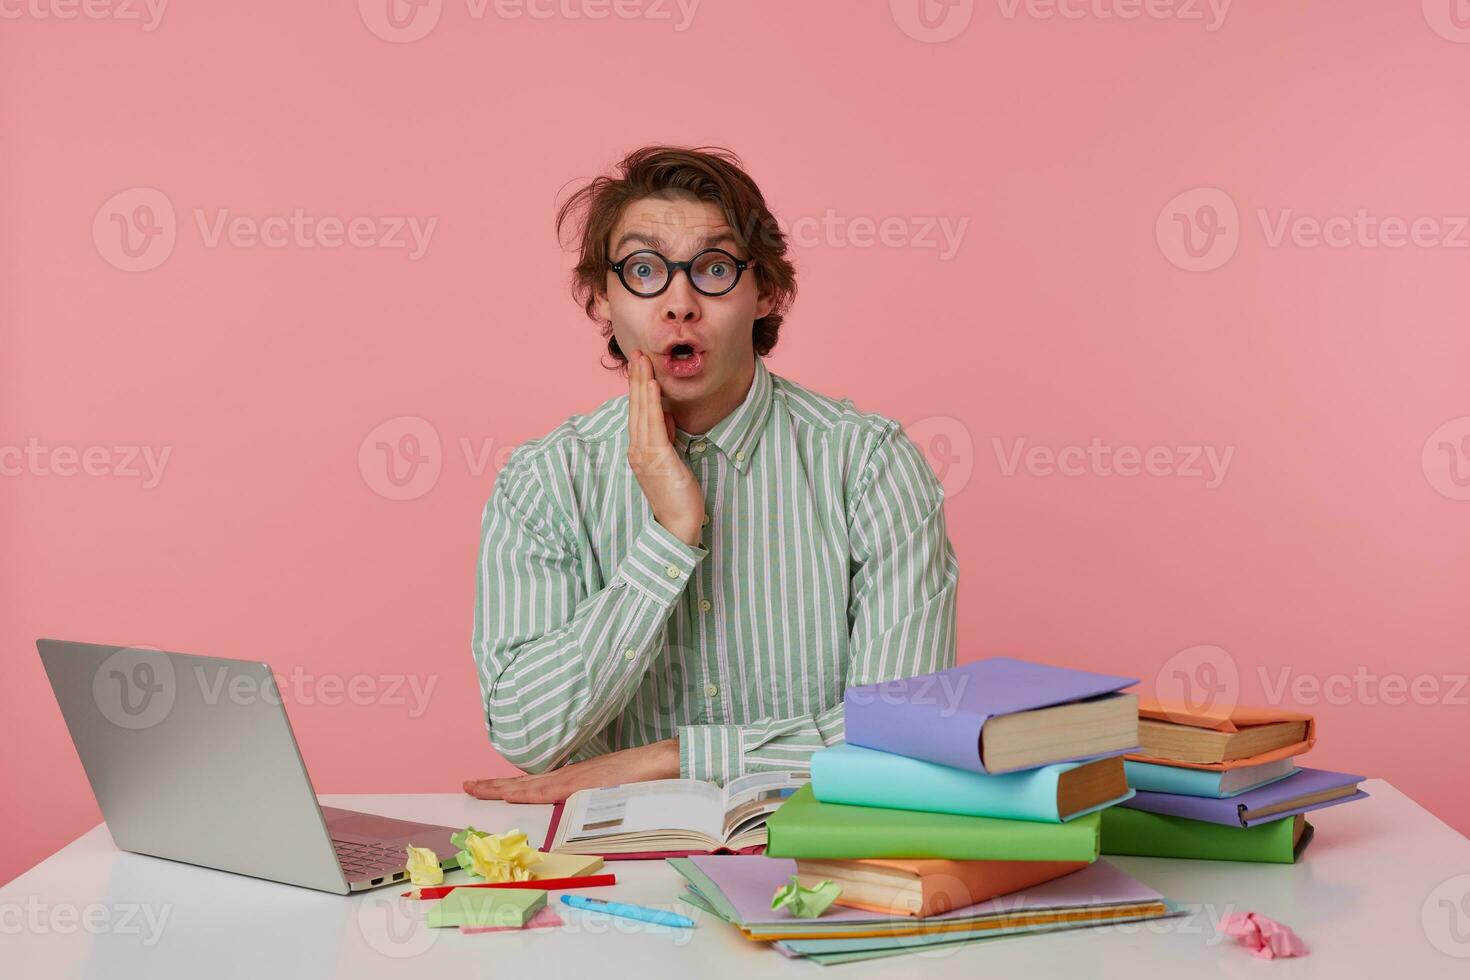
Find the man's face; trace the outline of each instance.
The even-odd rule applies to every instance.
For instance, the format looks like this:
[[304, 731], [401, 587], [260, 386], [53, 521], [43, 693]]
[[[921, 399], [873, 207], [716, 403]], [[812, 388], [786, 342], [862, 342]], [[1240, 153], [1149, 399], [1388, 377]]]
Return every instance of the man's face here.
[[[607, 271], [604, 289], [595, 302], [598, 315], [612, 324], [613, 334], [626, 357], [639, 349], [649, 354], [660, 389], [671, 402], [697, 403], [746, 380], [753, 358], [752, 333], [754, 322], [771, 311], [771, 299], [760, 297], [754, 268], [745, 271], [732, 291], [712, 297], [695, 290], [685, 270], [676, 271], [667, 289], [655, 297], [639, 297], [625, 288], [614, 271]], [[742, 261], [751, 257], [733, 241], [732, 231], [716, 204], [684, 198], [669, 199], [648, 197], [629, 203], [609, 237], [609, 257], [614, 263], [641, 249], [653, 249], [672, 261], [685, 261], [707, 248], [719, 247]], [[681, 344], [693, 349], [692, 357], [675, 358], [674, 348]]]

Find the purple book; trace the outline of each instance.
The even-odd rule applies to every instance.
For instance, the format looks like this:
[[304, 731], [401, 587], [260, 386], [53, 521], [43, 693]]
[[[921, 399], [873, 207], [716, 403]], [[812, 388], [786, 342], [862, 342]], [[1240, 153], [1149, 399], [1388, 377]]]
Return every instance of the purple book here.
[[[1297, 773], [1286, 778], [1232, 797], [1220, 799], [1141, 791], [1119, 805], [1136, 809], [1230, 826], [1247, 827], [1368, 797], [1364, 791], [1346, 792], [1363, 780], [1363, 776], [1302, 767]], [[1301, 804], [1305, 798], [1333, 790], [1344, 790], [1343, 795], [1331, 799]], [[1279, 805], [1283, 808], [1264, 815], [1259, 811]]]
[[[991, 718], [1113, 694], [1139, 682], [1135, 679], [1045, 665], [1004, 657], [995, 657], [924, 675], [846, 689], [844, 700], [845, 739], [852, 744], [976, 772], [987, 773], [980, 749], [985, 723]], [[1049, 762], [1067, 762], [1104, 757], [1091, 755], [1053, 759]], [[1136, 745], [1103, 756], [1135, 750]]]

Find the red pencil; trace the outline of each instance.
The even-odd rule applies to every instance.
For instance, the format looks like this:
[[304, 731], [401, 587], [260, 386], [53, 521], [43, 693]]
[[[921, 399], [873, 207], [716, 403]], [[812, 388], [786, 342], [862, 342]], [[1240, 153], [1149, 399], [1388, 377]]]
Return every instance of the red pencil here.
[[403, 893], [402, 897], [426, 900], [441, 898], [456, 888], [512, 888], [546, 890], [556, 890], [611, 885], [616, 883], [616, 875], [608, 873], [599, 875], [488, 883], [469, 883], [454, 885], [431, 886]]

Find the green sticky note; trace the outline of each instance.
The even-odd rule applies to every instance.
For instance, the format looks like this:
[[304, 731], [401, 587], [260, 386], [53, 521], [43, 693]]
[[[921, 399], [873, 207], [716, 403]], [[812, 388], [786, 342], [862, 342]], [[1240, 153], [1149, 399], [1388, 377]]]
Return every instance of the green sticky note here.
[[484, 926], [521, 927], [545, 905], [548, 892], [544, 890], [459, 887], [433, 903], [428, 911], [427, 924], [431, 927]]

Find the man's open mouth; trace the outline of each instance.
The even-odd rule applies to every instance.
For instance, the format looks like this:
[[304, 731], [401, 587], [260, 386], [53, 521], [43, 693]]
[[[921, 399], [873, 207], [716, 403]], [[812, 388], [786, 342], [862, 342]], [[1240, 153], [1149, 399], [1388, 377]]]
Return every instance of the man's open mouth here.
[[683, 360], [693, 357], [695, 352], [691, 346], [686, 344], [679, 344], [672, 348], [670, 355], [676, 359]]

